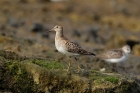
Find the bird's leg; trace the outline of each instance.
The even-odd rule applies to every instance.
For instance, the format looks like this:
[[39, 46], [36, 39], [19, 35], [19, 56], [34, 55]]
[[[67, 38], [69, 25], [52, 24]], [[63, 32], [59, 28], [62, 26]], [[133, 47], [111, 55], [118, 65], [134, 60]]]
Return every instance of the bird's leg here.
[[[78, 73], [82, 70], [81, 69], [79, 62], [78, 61], [78, 65], [77, 68], [76, 73]], [[78, 58], [74, 57], [77, 62], [78, 60]]]
[[67, 72], [70, 72], [71, 63], [72, 63], [70, 59], [71, 57], [70, 55], [69, 57], [69, 61], [68, 65]]
[[116, 63], [113, 63], [112, 66], [112, 71], [117, 72]]
[[77, 72], [78, 74], [81, 70], [81, 68], [79, 62], [78, 63]]
[[68, 64], [67, 72], [70, 72], [71, 62], [71, 60]]
[[76, 61], [79, 60], [75, 57], [74, 57]]

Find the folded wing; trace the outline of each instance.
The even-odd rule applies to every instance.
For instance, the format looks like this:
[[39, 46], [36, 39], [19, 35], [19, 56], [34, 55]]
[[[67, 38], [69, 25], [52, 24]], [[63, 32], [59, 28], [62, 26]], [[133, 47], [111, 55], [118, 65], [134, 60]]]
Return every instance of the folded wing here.
[[78, 45], [72, 42], [67, 42], [66, 45], [68, 50], [67, 51], [72, 53], [76, 53], [82, 55], [94, 55], [95, 57], [95, 54], [87, 51], [83, 49]]

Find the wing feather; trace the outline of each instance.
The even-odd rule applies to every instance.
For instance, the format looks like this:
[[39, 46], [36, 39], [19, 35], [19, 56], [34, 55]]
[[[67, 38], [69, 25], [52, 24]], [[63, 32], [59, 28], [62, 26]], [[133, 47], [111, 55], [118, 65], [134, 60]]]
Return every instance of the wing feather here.
[[75, 43], [71, 42], [67, 42], [66, 44], [66, 48], [69, 49], [66, 51], [73, 53], [75, 53], [83, 55], [94, 55], [95, 57], [95, 54], [87, 51], [83, 49], [78, 45]]
[[113, 50], [109, 51], [99, 56], [99, 57], [107, 59], [110, 58], [121, 58], [123, 56], [124, 52], [120, 50]]

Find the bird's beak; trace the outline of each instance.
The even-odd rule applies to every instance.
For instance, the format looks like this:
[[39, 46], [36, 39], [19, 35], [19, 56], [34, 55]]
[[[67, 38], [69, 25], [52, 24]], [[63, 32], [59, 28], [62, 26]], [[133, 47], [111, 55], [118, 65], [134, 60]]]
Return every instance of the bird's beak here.
[[50, 30], [46, 32], [48, 33], [52, 31], [50, 31]]
[[54, 31], [54, 29], [50, 29], [52, 30], [47, 31], [47, 33]]

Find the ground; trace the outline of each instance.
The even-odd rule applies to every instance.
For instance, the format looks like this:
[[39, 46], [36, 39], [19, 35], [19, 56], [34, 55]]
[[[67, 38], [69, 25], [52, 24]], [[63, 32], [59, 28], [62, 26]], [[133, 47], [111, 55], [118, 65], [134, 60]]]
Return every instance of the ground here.
[[140, 87], [138, 83], [134, 80], [121, 75], [122, 74], [112, 73], [103, 73], [99, 71], [93, 70], [87, 72], [75, 73], [69, 73], [65, 71], [64, 65], [58, 62], [49, 60], [39, 59], [35, 59], [24, 57], [19, 56], [15, 53], [13, 52], [5, 51], [1, 50], [0, 53], [0, 88], [0, 92], [19, 93], [113, 93], [139, 93], [140, 91]]
[[[68, 57], [61, 54], [56, 50], [54, 43], [54, 39], [55, 33], [51, 33], [47, 34], [46, 32], [51, 29], [56, 25], [62, 25], [64, 29], [64, 33], [67, 38], [74, 42], [78, 44], [83, 48], [96, 54], [99, 54], [110, 49], [119, 48], [126, 44], [130, 45], [132, 50], [135, 53], [129, 57], [125, 62], [117, 64], [116, 63], [115, 72], [133, 79], [134, 78], [138, 83], [140, 78], [140, 36], [140, 13], [139, 6], [140, 2], [137, 0], [107, 0], [104, 2], [101, 0], [90, 0], [86, 1], [76, 0], [72, 0], [61, 2], [55, 2], [48, 0], [1, 0], [0, 3], [0, 50], [12, 51], [16, 53], [21, 56], [34, 59], [39, 59], [55, 61], [63, 64], [62, 68], [66, 69], [67, 65], [70, 60], [72, 61], [72, 71], [76, 69], [78, 61], [81, 65], [82, 69], [86, 72], [87, 71], [104, 71], [104, 73], [114, 73], [114, 70], [112, 70], [113, 65], [102, 61], [96, 62], [96, 59], [91, 56], [83, 56], [79, 57], [77, 62], [74, 58], [70, 59]], [[56, 66], [60, 64], [54, 63]]]

